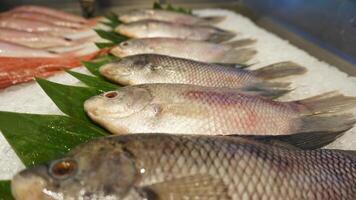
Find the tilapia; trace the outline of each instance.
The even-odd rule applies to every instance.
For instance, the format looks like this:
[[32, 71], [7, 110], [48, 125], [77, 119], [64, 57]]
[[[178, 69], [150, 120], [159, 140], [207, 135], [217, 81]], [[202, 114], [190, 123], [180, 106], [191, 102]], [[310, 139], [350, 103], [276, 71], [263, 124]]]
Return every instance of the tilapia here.
[[74, 46], [83, 44], [83, 43], [92, 41], [95, 38], [91, 36], [75, 40], [74, 40], [60, 36], [53, 36], [41, 33], [40, 33], [21, 31], [14, 29], [4, 28], [0, 28], [0, 40], [9, 42], [29, 47], [34, 48], [40, 48], [38, 49], [57, 47]]
[[180, 58], [154, 54], [141, 54], [139, 55], [129, 56], [113, 62], [101, 66], [99, 70], [102, 75], [114, 82], [124, 85], [133, 85], [151, 83], [174, 83], [189, 84], [214, 87], [219, 87], [242, 88], [259, 91], [265, 91], [266, 95], [274, 96], [278, 96], [288, 91], [288, 83], [276, 82], [267, 81], [269, 80], [294, 75], [304, 74], [306, 69], [292, 62], [286, 62], [276, 63], [253, 71], [239, 68], [201, 62]]
[[166, 200], [198, 199], [203, 200], [277, 199], [356, 199], [356, 151], [348, 151], [323, 149], [313, 150], [302, 150], [268, 145], [240, 137], [183, 136], [159, 134], [136, 134], [102, 138], [94, 140], [79, 146], [71, 151], [64, 157], [20, 172], [13, 179], [11, 185], [13, 195], [18, 200], [83, 199], [138, 200], [153, 200], [157, 199]]
[[221, 42], [232, 39], [236, 34], [230, 31], [220, 29], [215, 27], [209, 26], [204, 26], [180, 24], [160, 21], [152, 20], [144, 20], [125, 24], [121, 24], [116, 27], [115, 30], [117, 33], [133, 38], [149, 38], [160, 37], [175, 38], [197, 40], [201, 40], [213, 42]]
[[202, 25], [207, 25], [219, 23], [225, 19], [225, 16], [218, 16], [200, 17], [193, 15], [186, 14], [177, 12], [164, 10], [150, 9], [140, 9], [136, 10], [132, 10], [122, 14], [120, 14], [119, 19], [121, 21], [125, 23], [129, 23], [138, 21], [147, 20], [154, 20], [170, 22], [184, 24], [188, 24], [195, 25], [193, 24]]
[[189, 40], [169, 38], [144, 38], [140, 39], [133, 39], [122, 42], [111, 49], [111, 53], [119, 57], [141, 54], [158, 54], [171, 56], [212, 63], [226, 63], [230, 64], [239, 63], [244, 63], [251, 59], [256, 54], [255, 50], [248, 48], [242, 48], [255, 42], [255, 40], [249, 39], [238, 40], [222, 44], [217, 44], [204, 41]]
[[307, 133], [318, 131], [342, 132], [351, 128], [356, 121], [353, 115], [347, 113], [343, 114], [339, 113], [356, 107], [356, 97], [346, 97], [336, 91], [297, 101], [285, 102], [274, 101], [248, 92], [229, 88], [220, 88], [178, 84], [144, 84], [139, 85], [123, 87], [116, 91], [110, 91], [86, 100], [83, 107], [91, 119], [114, 134], [141, 133], [151, 133], [156, 132], [176, 134], [232, 135], [236, 134], [249, 135], [289, 135], [302, 132]]

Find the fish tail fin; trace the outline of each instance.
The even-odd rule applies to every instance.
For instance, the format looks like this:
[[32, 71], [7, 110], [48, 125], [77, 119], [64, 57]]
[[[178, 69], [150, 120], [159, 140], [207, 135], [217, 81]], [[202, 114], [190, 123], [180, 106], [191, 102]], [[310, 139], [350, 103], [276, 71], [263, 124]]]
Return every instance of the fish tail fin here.
[[226, 63], [236, 63], [243, 64], [245, 63], [254, 57], [257, 52], [256, 50], [248, 48], [243, 48], [245, 49], [234, 49], [227, 52], [224, 56], [221, 62]]
[[278, 63], [272, 64], [262, 68], [253, 71], [255, 75], [265, 80], [275, 79], [294, 75], [299, 75], [303, 74], [307, 72], [307, 69], [293, 62], [280, 62]]
[[224, 46], [227, 46], [232, 48], [236, 48], [248, 46], [253, 44], [257, 42], [257, 40], [255, 39], [246, 38], [248, 39], [243, 39], [231, 41], [232, 42], [223, 43]]
[[356, 122], [356, 119], [353, 114], [349, 113], [344, 113], [346, 114], [328, 115], [310, 115], [302, 116], [301, 119], [301, 124], [297, 132], [302, 132], [306, 134], [304, 135], [310, 134], [314, 132], [327, 132], [331, 135], [334, 133], [341, 133], [346, 131], [352, 128]]
[[211, 35], [207, 41], [217, 43], [221, 43], [221, 42], [229, 40], [236, 36], [236, 33], [232, 33], [234, 32], [218, 29], [216, 29], [218, 30], [211, 34]]
[[254, 92], [259, 95], [262, 96], [273, 99], [277, 98], [291, 91], [290, 87], [289, 89], [290, 83], [284, 82], [286, 83], [274, 82], [260, 82], [255, 84], [242, 89], [244, 90]]
[[342, 112], [356, 107], [356, 97], [345, 96], [339, 92], [337, 91], [332, 91], [323, 94], [304, 99], [303, 100], [295, 101], [295, 103], [302, 105], [307, 109], [305, 109], [305, 113], [311, 115], [324, 114], [328, 114]]
[[205, 20], [198, 24], [200, 24], [208, 25], [215, 24], [219, 23], [225, 20], [226, 18], [226, 16], [210, 16], [206, 17], [201, 17]]
[[317, 132], [324, 131], [339, 132], [347, 130], [353, 127], [356, 122], [356, 118], [351, 113], [345, 113], [345, 111], [349, 111], [356, 107], [356, 97], [347, 97], [335, 91], [326, 93], [295, 102], [298, 106], [301, 113], [300, 118], [300, 124], [295, 132]]

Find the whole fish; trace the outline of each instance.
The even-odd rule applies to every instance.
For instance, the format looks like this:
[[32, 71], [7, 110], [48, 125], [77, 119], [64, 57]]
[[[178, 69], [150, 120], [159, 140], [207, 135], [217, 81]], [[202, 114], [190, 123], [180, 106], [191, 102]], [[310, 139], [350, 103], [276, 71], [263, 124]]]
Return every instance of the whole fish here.
[[0, 40], [9, 42], [29, 47], [34, 48], [39, 48], [39, 49], [56, 47], [73, 46], [82, 44], [86, 42], [90, 42], [93, 38], [94, 37], [87, 37], [75, 40], [59, 36], [52, 36], [47, 34], [32, 32], [21, 31], [14, 29], [4, 28], [0, 28]]
[[[356, 121], [352, 114], [339, 114], [339, 112], [354, 108], [356, 104], [356, 97], [346, 97], [336, 92], [328, 93], [298, 101], [284, 102], [279, 102], [236, 89], [208, 87], [180, 84], [146, 84], [123, 87], [116, 91], [110, 91], [86, 100], [83, 107], [91, 119], [114, 134], [141, 133], [149, 133], [156, 132], [176, 134], [232, 135], [236, 134], [249, 135], [289, 135], [301, 132], [328, 131], [341, 132], [352, 127]], [[331, 115], [325, 114], [334, 113]]]
[[17, 30], [31, 32], [36, 32], [45, 33], [50, 35], [61, 36], [68, 34], [70, 34], [77, 33], [79, 30], [69, 28], [55, 25], [44, 22], [21, 18], [4, 17], [0, 17], [0, 27], [5, 28], [15, 29]]
[[189, 40], [169, 38], [144, 38], [140, 39], [133, 39], [122, 42], [111, 49], [111, 53], [117, 56], [122, 57], [140, 54], [158, 54], [195, 60], [204, 62], [219, 63], [244, 63], [252, 58], [256, 53], [256, 51], [251, 49], [237, 49], [237, 48], [246, 46], [255, 42], [255, 40], [245, 39], [222, 44], [217, 44], [204, 41]]
[[28, 47], [9, 42], [3, 41], [0, 40], [0, 56], [3, 57], [31, 57], [52, 58], [57, 58], [61, 57], [63, 58], [66, 56], [72, 57], [79, 56], [82, 49], [70, 51], [69, 52], [59, 53], [48, 50], [38, 49]]
[[71, 28], [80, 29], [86, 28], [86, 24], [77, 23], [77, 22], [68, 21], [52, 16], [34, 12], [18, 11], [9, 11], [11, 12], [6, 12], [0, 15], [4, 17], [21, 18], [44, 22], [55, 25], [60, 26]]
[[99, 70], [102, 75], [114, 82], [124, 85], [133, 85], [151, 83], [175, 83], [199, 85], [203, 86], [218, 87], [243, 88], [260, 91], [266, 91], [267, 95], [280, 95], [288, 91], [288, 84], [267, 81], [269, 80], [294, 75], [306, 73], [306, 69], [292, 62], [284, 62], [273, 64], [253, 71], [238, 68], [200, 62], [186, 59], [154, 54], [138, 54], [140, 55], [129, 56], [113, 62], [101, 66]]
[[84, 55], [76, 57], [69, 56], [63, 57], [6, 57], [0, 56], [0, 61], [1, 65], [0, 70], [0, 89], [5, 88], [9, 86], [34, 80], [34, 77], [48, 77], [66, 69], [77, 67], [82, 65], [82, 61], [87, 61], [92, 59], [100, 53], [96, 51], [94, 52], [89, 52]]
[[121, 24], [116, 27], [115, 30], [117, 33], [133, 38], [147, 38], [162, 37], [175, 38], [197, 40], [201, 40], [215, 42], [217, 43], [231, 39], [236, 35], [235, 33], [210, 26], [203, 26], [180, 24], [160, 21], [152, 20], [144, 20], [125, 24]]
[[119, 16], [119, 20], [125, 23], [129, 23], [138, 21], [147, 20], [153, 20], [170, 22], [177, 23], [185, 24], [189, 24], [194, 25], [192, 24], [203, 25], [208, 25], [218, 23], [224, 20], [225, 16], [200, 17], [193, 15], [186, 14], [177, 12], [164, 10], [150, 9], [139, 9], [137, 10], [132, 10], [122, 14]]
[[79, 146], [71, 151], [63, 158], [22, 171], [13, 178], [11, 185], [13, 196], [18, 200], [83, 199], [138, 200], [152, 200], [156, 199], [169, 200], [196, 199], [209, 200], [272, 199], [345, 199], [349, 200], [356, 199], [356, 152], [348, 151], [323, 149], [313, 150], [302, 150], [291, 148], [272, 146], [239, 137], [182, 136], [159, 134], [137, 134], [100, 138]]
[[10, 11], [23, 12], [28, 12], [39, 13], [54, 17], [64, 20], [79, 23], [84, 24], [88, 23], [89, 20], [86, 20], [85, 18], [75, 15], [61, 11], [57, 9], [52, 9], [47, 7], [34, 5], [23, 5], [17, 7]]

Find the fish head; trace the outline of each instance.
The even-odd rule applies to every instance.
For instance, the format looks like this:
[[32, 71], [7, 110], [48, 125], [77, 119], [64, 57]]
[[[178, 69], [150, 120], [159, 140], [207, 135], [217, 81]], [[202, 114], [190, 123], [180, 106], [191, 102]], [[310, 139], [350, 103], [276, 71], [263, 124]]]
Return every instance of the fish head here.
[[146, 32], [147, 34], [149, 24], [148, 23], [144, 23], [144, 21], [137, 21], [139, 22], [134, 22], [126, 24], [122, 24], [118, 25], [115, 29], [116, 32], [123, 35], [134, 38], [138, 38], [136, 37], [143, 34], [146, 35]]
[[15, 175], [11, 183], [12, 192], [16, 200], [49, 200], [78, 199], [124, 199], [134, 183], [138, 175], [134, 161], [131, 155], [125, 150], [121, 144], [110, 140], [100, 139], [78, 146], [63, 158], [52, 161], [46, 164], [26, 169]]
[[115, 56], [122, 57], [139, 54], [146, 53], [153, 53], [154, 49], [149, 45], [147, 43], [145, 39], [132, 39], [130, 40], [124, 41], [117, 45], [111, 49], [111, 53], [115, 55]]
[[119, 90], [112, 91], [106, 92], [100, 95], [91, 98], [85, 101], [84, 105], [84, 109], [90, 118], [94, 121], [104, 126], [106, 125], [106, 122], [111, 121], [118, 120], [122, 119], [139, 112], [149, 105], [153, 98], [149, 90], [143, 87], [139, 86], [127, 86], [129, 87], [124, 87]]
[[131, 85], [135, 84], [133, 80], [141, 79], [151, 72], [150, 68], [151, 64], [151, 63], [146, 55], [137, 55], [135, 56], [131, 56], [123, 58], [121, 60], [101, 66], [99, 70], [101, 74], [108, 78], [108, 79], [119, 82], [121, 84], [127, 85]]
[[122, 14], [121, 16], [120, 14], [120, 21], [125, 22], [123, 23], [128, 23], [142, 20], [149, 19], [153, 14], [154, 16], [154, 10], [144, 10], [140, 9], [138, 10], [132, 10]]

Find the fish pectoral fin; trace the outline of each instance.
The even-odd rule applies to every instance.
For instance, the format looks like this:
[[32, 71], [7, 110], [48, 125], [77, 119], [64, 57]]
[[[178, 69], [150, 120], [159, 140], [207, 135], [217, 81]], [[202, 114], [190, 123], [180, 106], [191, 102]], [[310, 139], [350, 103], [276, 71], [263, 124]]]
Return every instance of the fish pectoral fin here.
[[196, 175], [179, 178], [173, 179], [148, 186], [141, 188], [142, 192], [148, 200], [168, 200], [166, 199], [175, 200], [181, 200], [186, 199], [188, 200], [193, 199], [220, 200], [229, 200], [233, 199], [229, 196], [227, 187], [221, 179], [215, 178], [209, 175], [200, 174]]

